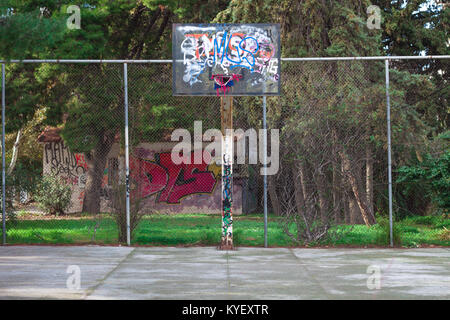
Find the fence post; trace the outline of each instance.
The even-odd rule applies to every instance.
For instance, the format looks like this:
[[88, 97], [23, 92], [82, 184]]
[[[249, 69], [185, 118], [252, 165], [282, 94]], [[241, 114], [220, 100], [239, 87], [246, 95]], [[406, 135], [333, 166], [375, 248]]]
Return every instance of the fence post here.
[[392, 201], [392, 172], [391, 149], [391, 121], [390, 114], [391, 110], [390, 105], [390, 101], [389, 86], [390, 88], [389, 79], [389, 61], [387, 58], [385, 61], [386, 91], [387, 111], [387, 126], [388, 160], [388, 185], [389, 207], [389, 222], [390, 242], [390, 246], [393, 247], [393, 222]]
[[263, 166], [264, 173], [263, 182], [264, 188], [263, 192], [264, 206], [264, 247], [267, 248], [268, 246], [267, 223], [268, 208], [267, 207], [267, 151], [267, 133], [266, 110], [267, 103], [266, 99], [266, 96], [263, 96], [263, 129], [265, 133], [263, 139], [263, 151], [264, 157], [263, 161], [264, 167]]
[[129, 147], [128, 124], [128, 80], [127, 67], [127, 63], [124, 63], [124, 105], [125, 111], [124, 109], [125, 117], [125, 158], [126, 180], [126, 214], [127, 244], [129, 247], [131, 243], [130, 224], [130, 197], [129, 190], [130, 192], [129, 183]]
[[5, 205], [6, 193], [6, 184], [5, 180], [6, 176], [5, 167], [5, 104], [6, 106], [5, 99], [5, 65], [3, 62], [2, 67], [2, 244], [5, 245], [6, 243], [6, 209]]

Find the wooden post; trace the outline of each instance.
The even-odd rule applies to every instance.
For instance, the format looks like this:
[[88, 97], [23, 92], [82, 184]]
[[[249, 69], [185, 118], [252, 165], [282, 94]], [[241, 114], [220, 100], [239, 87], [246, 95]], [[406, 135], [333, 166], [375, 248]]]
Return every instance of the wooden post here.
[[221, 116], [222, 144], [222, 241], [220, 247], [221, 250], [229, 250], [233, 249], [232, 211], [232, 189], [233, 185], [232, 172], [233, 150], [232, 117], [233, 96], [225, 96], [221, 98]]

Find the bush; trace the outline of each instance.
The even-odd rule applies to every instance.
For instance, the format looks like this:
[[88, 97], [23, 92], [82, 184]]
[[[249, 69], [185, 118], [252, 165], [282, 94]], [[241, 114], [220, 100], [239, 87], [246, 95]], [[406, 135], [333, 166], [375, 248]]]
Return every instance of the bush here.
[[[377, 219], [377, 223], [376, 227], [378, 230], [376, 241], [377, 245], [390, 245], [390, 230], [389, 219], [384, 217], [378, 217]], [[393, 223], [393, 240], [394, 246], [400, 246], [402, 241], [401, 240], [403, 231], [398, 223]]]
[[403, 226], [402, 229], [402, 233], [420, 233], [420, 230], [418, 228], [411, 226]]
[[220, 243], [221, 236], [220, 231], [219, 229], [215, 230], [206, 230], [206, 231], [202, 233], [201, 237], [200, 244], [207, 245], [216, 245], [219, 243]]
[[[5, 191], [6, 196], [5, 199], [5, 207], [7, 223], [15, 223], [17, 219], [16, 212], [15, 203], [18, 195], [22, 192], [33, 192], [37, 178], [39, 177], [39, 172], [23, 165], [18, 162], [16, 166], [12, 173], [6, 176], [6, 180], [5, 182], [6, 186]], [[0, 204], [2, 200], [2, 187], [0, 184]]]
[[439, 233], [439, 239], [442, 240], [446, 241], [450, 241], [450, 229], [448, 229], [444, 227], [443, 226], [443, 230]]
[[436, 229], [437, 228], [445, 228], [450, 229], [450, 217], [449, 219], [446, 215], [445, 217], [439, 217], [439, 220], [436, 221], [434, 225]]
[[450, 219], [447, 215], [443, 214], [443, 215], [436, 216], [438, 215], [422, 216], [415, 216], [404, 219], [403, 221], [409, 224], [418, 225], [428, 226], [432, 228], [442, 229], [444, 227], [449, 228], [450, 226]]
[[[42, 168], [34, 168], [35, 165], [32, 163], [22, 163], [18, 162], [10, 176], [7, 177], [11, 180], [7, 181], [7, 185], [13, 187], [16, 193], [22, 192], [33, 193], [36, 188], [37, 184], [41, 179], [41, 174]], [[42, 163], [39, 164], [42, 166]]]
[[71, 205], [72, 189], [71, 185], [66, 182], [62, 180], [57, 176], [52, 174], [53, 175], [45, 175], [42, 179], [37, 185], [35, 192], [35, 199], [39, 204], [41, 208], [51, 214], [59, 215], [64, 213]]
[[435, 224], [436, 218], [435, 216], [416, 216], [418, 217], [414, 217], [410, 218], [411, 221], [416, 224], [423, 225], [431, 225]]
[[436, 158], [429, 154], [425, 155], [423, 162], [412, 166], [404, 166], [399, 169], [397, 183], [401, 183], [404, 184], [403, 192], [405, 195], [409, 193], [414, 189], [418, 190], [428, 198], [438, 209], [438, 213], [448, 213], [450, 206], [450, 151], [447, 151]]
[[242, 243], [243, 235], [243, 230], [241, 229], [237, 229], [239, 230], [234, 229], [233, 232], [233, 245], [236, 246], [240, 245]]

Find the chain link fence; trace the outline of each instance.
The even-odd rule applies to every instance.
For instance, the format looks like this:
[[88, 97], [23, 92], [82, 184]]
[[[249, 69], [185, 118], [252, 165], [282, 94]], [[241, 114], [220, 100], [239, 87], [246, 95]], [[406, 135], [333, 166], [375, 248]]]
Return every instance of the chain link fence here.
[[[11, 244], [35, 243], [74, 244], [92, 243], [105, 244], [126, 243], [128, 223], [134, 244], [218, 244], [220, 240], [221, 186], [221, 165], [207, 160], [221, 156], [207, 150], [207, 143], [196, 135], [195, 123], [201, 121], [201, 133], [221, 127], [220, 99], [216, 97], [190, 97], [172, 96], [172, 63], [163, 61], [127, 63], [127, 69], [119, 60], [99, 63], [6, 63], [6, 189], [6, 243]], [[316, 58], [282, 62], [282, 96], [267, 98], [268, 154], [273, 166], [278, 155], [278, 171], [268, 177], [269, 245], [388, 245], [390, 239], [389, 218], [387, 114], [385, 60], [338, 60]], [[437, 120], [429, 108], [448, 110], [448, 59], [400, 60], [390, 59], [390, 89], [392, 142], [393, 238], [396, 245], [449, 245], [448, 190], [448, 113], [443, 112]], [[261, 164], [248, 163], [248, 153], [246, 163], [233, 165], [233, 207], [237, 244], [262, 245], [262, 213], [264, 209], [263, 177], [260, 173]], [[262, 128], [262, 97], [234, 97], [233, 126], [245, 132]], [[186, 129], [194, 147], [190, 156], [194, 159], [196, 150], [200, 148], [204, 157], [200, 163], [176, 164], [171, 159], [171, 152], [177, 143], [170, 138], [175, 129]], [[129, 151], [129, 178], [126, 174], [125, 93], [125, 75], [127, 80]], [[126, 204], [127, 179], [130, 203], [130, 221], [127, 223]], [[279, 129], [279, 142], [271, 142], [272, 129]], [[181, 231], [164, 232], [179, 224]], [[194, 237], [193, 232], [200, 233], [200, 240]], [[433, 80], [429, 75], [429, 69], [433, 68]], [[440, 131], [431, 131], [431, 124]]]

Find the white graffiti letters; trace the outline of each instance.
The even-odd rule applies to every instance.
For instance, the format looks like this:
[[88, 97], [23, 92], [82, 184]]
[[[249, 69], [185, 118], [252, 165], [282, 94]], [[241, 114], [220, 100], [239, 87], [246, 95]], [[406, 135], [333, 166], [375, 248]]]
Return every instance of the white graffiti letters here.
[[252, 74], [256, 73], [260, 75], [257, 80], [250, 81], [254, 86], [270, 79], [272, 81], [277, 82], [279, 78], [278, 74], [278, 66], [279, 62], [276, 53], [276, 49], [272, 37], [271, 32], [260, 27], [242, 25], [225, 28], [211, 28], [191, 27], [187, 26], [183, 28], [183, 40], [180, 47], [183, 57], [184, 72], [183, 81], [191, 85], [203, 81], [198, 77], [209, 68], [212, 69], [212, 73], [236, 74], [245, 69]]

